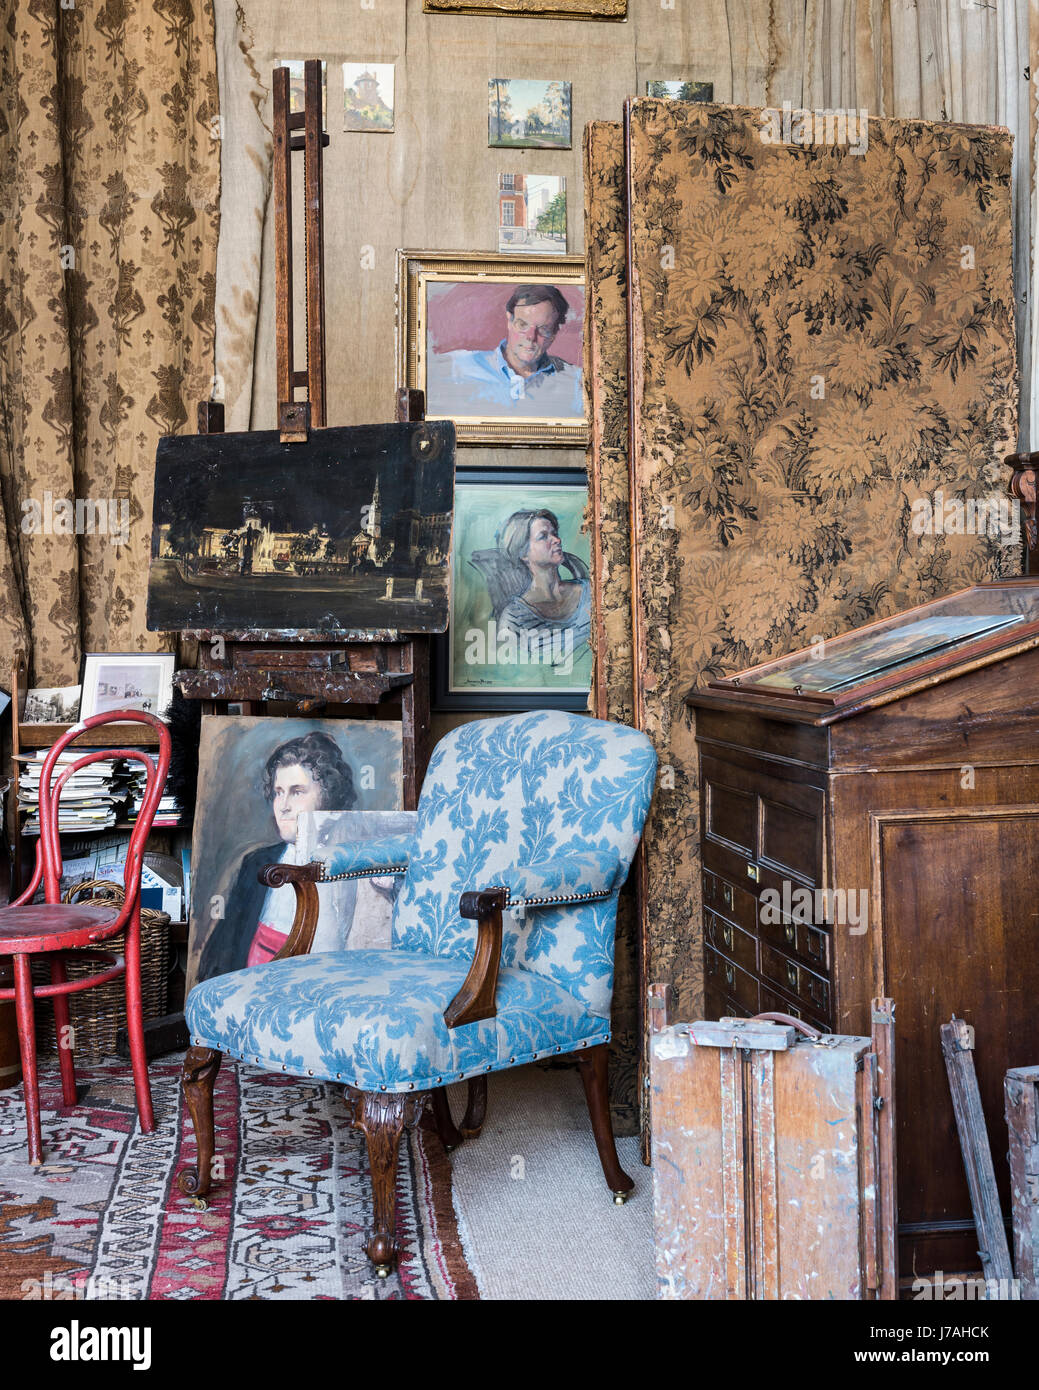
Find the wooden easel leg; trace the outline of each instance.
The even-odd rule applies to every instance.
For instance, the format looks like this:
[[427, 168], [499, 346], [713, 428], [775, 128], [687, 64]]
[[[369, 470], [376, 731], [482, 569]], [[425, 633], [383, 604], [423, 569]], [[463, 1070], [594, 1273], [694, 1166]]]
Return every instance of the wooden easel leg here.
[[419, 795], [431, 752], [430, 743], [431, 729], [429, 640], [424, 637], [414, 637], [409, 640], [402, 655], [405, 662], [410, 661], [413, 680], [401, 691], [404, 809], [417, 809]]
[[634, 1187], [634, 1182], [621, 1168], [616, 1148], [609, 1108], [608, 1089], [607, 1046], [603, 1044], [575, 1054], [579, 1064], [595, 1140], [604, 1175], [617, 1204], [622, 1204]]

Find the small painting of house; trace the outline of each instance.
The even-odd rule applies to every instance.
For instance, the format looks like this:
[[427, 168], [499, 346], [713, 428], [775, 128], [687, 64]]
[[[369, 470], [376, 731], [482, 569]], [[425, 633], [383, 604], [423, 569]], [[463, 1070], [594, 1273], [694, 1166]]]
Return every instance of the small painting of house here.
[[359, 132], [392, 132], [394, 128], [394, 65], [344, 63], [344, 130]]

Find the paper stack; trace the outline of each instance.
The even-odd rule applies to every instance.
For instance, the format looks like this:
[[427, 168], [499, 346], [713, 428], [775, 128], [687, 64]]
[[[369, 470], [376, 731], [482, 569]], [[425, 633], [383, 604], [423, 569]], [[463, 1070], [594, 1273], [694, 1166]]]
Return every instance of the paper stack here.
[[[130, 795], [131, 776], [126, 763], [117, 760], [93, 763], [74, 773], [62, 790], [59, 806], [58, 829], [63, 833], [107, 829], [115, 824]], [[27, 834], [39, 834], [39, 786], [43, 764], [49, 750], [43, 749], [34, 754], [17, 755], [21, 766], [18, 789], [19, 809], [29, 814], [22, 830]], [[52, 788], [64, 768], [83, 755], [81, 750], [66, 752], [60, 756], [51, 776]]]

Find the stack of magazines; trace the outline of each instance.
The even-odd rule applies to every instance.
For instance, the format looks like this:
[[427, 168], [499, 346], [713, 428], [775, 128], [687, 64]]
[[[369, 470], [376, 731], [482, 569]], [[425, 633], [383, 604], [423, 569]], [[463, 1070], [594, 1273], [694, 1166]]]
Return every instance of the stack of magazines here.
[[[137, 765], [130, 769], [132, 781], [130, 789], [131, 802], [126, 819], [131, 822], [137, 821], [146, 790], [147, 780], [143, 766]], [[154, 827], [171, 827], [180, 825], [180, 813], [174, 797], [168, 792], [168, 783], [160, 799], [153, 822]]]
[[[112, 761], [99, 761], [82, 768], [73, 774], [62, 790], [59, 806], [58, 828], [61, 833], [108, 829], [114, 825], [125, 811], [132, 794], [134, 771], [132, 766], [119, 759]], [[18, 785], [19, 809], [28, 813], [22, 832], [39, 835], [39, 795], [40, 777], [48, 749], [42, 749], [33, 754], [17, 755], [21, 766]], [[52, 789], [63, 769], [81, 757], [83, 750], [62, 753], [51, 775]]]

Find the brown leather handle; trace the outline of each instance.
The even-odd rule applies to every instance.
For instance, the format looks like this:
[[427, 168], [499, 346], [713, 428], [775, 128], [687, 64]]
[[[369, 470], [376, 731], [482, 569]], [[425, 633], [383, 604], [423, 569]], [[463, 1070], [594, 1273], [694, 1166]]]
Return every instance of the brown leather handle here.
[[779, 1012], [765, 1012], [754, 1016], [754, 1021], [771, 1021], [791, 1026], [800, 1031], [812, 1040], [816, 1040], [822, 1036], [821, 1032], [791, 1015]]

